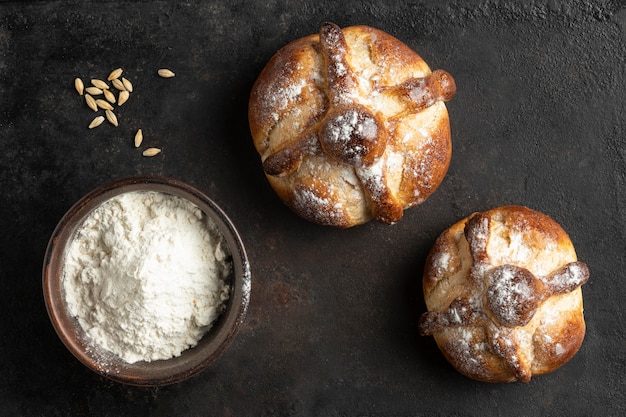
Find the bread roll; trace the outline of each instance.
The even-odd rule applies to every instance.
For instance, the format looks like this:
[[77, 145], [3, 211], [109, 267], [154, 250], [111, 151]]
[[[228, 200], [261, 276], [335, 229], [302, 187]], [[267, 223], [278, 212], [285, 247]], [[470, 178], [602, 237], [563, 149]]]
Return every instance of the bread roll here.
[[249, 124], [254, 144], [261, 157], [264, 171], [272, 187], [289, 208], [305, 219], [315, 223], [345, 228], [365, 223], [373, 218], [389, 225], [401, 219], [404, 209], [420, 204], [437, 189], [446, 174], [451, 156], [451, 142], [448, 114], [444, 102], [452, 98], [456, 90], [454, 80], [447, 72], [440, 70], [432, 72], [422, 58], [399, 40], [384, 32], [367, 26], [353, 26], [342, 29], [331, 23], [325, 23], [319, 33], [296, 40], [281, 48], [269, 61], [254, 84], [249, 100]]
[[423, 290], [428, 311], [420, 317], [419, 328], [422, 335], [432, 335], [447, 360], [461, 373], [476, 380], [491, 382], [530, 381], [531, 376], [551, 372], [571, 359], [581, 346], [585, 333], [581, 285], [588, 281], [589, 271], [585, 264], [578, 261], [572, 242], [564, 230], [548, 216], [525, 207], [505, 206], [474, 214], [448, 228], [436, 241], [427, 259], [423, 279]]

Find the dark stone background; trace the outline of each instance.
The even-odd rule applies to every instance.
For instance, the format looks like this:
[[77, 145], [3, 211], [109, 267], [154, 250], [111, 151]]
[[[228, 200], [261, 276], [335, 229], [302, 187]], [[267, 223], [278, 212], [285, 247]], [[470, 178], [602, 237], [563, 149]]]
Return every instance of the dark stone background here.
[[[499, 1], [248, 1], [49, 1], [0, 3], [0, 280], [0, 414], [27, 416], [293, 416], [616, 416], [626, 414], [625, 268], [626, 230], [625, 71], [626, 5], [619, 1], [536, 0], [531, 2]], [[41, 268], [48, 237], [66, 210], [89, 190], [110, 180], [134, 174], [163, 174], [189, 182], [209, 194], [230, 215], [243, 237], [252, 266], [253, 290], [249, 314], [234, 345], [209, 369], [182, 383], [160, 388], [135, 388], [111, 382], [86, 369], [63, 346], [48, 320], [42, 296]], [[389, 227], [374, 222], [345, 231], [307, 224], [288, 211], [267, 185], [247, 127], [247, 98], [253, 82], [271, 55], [290, 40], [315, 32], [326, 19], [342, 26], [364, 23], [389, 32], [420, 53], [433, 69], [444, 68], [455, 77], [459, 92], [449, 104], [454, 147], [450, 170], [440, 189], [422, 206], [408, 210], [400, 223]], [[456, 373], [442, 357], [431, 338], [418, 337], [415, 322], [424, 309], [420, 282], [425, 256], [438, 234], [469, 213], [506, 204], [523, 204], [553, 216], [571, 236], [579, 256], [591, 269], [591, 279], [583, 288], [588, 332], [583, 346], [573, 360], [552, 374], [534, 378], [529, 384], [495, 385], [475, 382]], [[135, 85], [135, 92], [119, 112], [120, 127], [85, 128], [93, 116], [73, 89], [73, 77], [101, 78], [120, 65]], [[143, 128], [146, 146], [162, 146], [164, 153], [152, 159], [142, 158], [131, 142], [138, 127]], [[157, 67], [170, 67], [178, 76], [166, 81], [155, 76]]]

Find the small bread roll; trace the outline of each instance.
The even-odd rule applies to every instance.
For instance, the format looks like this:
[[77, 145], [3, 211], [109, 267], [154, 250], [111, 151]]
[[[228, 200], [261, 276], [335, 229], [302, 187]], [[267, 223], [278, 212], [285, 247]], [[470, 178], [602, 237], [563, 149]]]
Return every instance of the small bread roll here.
[[421, 335], [432, 335], [445, 357], [460, 373], [477, 380], [491, 382], [529, 382], [532, 376], [553, 371], [571, 359], [581, 346], [585, 333], [581, 285], [588, 281], [589, 273], [587, 266], [578, 261], [572, 242], [564, 230], [548, 216], [525, 207], [507, 206], [472, 215], [448, 228], [436, 241], [427, 259], [423, 279], [423, 290], [428, 311], [420, 317], [419, 328]]
[[384, 32], [367, 26], [355, 26], [342, 29], [329, 22], [321, 27], [320, 32], [291, 42], [276, 53], [261, 72], [252, 89], [249, 104], [249, 124], [254, 144], [261, 157], [264, 171], [272, 187], [288, 207], [305, 219], [315, 223], [345, 228], [365, 223], [373, 218], [389, 225], [401, 219], [404, 209], [420, 204], [437, 189], [447, 172], [451, 156], [451, 142], [448, 114], [444, 102], [452, 98], [456, 90], [454, 80], [447, 72], [440, 70], [432, 72], [422, 58], [399, 40]]

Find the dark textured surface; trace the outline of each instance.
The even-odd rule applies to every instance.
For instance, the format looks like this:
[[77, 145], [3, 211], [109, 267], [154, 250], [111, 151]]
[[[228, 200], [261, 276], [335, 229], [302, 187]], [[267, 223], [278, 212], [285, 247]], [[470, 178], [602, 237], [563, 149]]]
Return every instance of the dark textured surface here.
[[[187, 416], [433, 416], [622, 415], [626, 414], [625, 261], [626, 237], [625, 66], [626, 6], [618, 1], [531, 1], [522, 6], [513, 1], [310, 2], [277, 0], [262, 2], [222, 1], [158, 2], [0, 2], [0, 186], [1, 193], [0, 291], [0, 415]], [[71, 356], [54, 332], [45, 311], [41, 288], [41, 268], [48, 237], [65, 211], [85, 193], [106, 181], [133, 174], [164, 174], [186, 181], [206, 192], [228, 212], [242, 235], [252, 265], [253, 293], [246, 323], [229, 351], [205, 372], [178, 385], [151, 389], [127, 387], [98, 377]], [[440, 189], [422, 206], [407, 211], [403, 220], [392, 227], [374, 223], [344, 231], [307, 224], [288, 212], [264, 179], [247, 127], [247, 98], [253, 81], [272, 54], [290, 40], [316, 32], [325, 19], [341, 25], [368, 24], [393, 34], [421, 54], [431, 67], [448, 70], [457, 80], [458, 94], [449, 104], [454, 143], [452, 165]], [[571, 236], [580, 258], [589, 265], [592, 278], [583, 288], [588, 333], [583, 346], [573, 360], [552, 374], [534, 378], [529, 384], [489, 385], [461, 377], [443, 359], [431, 338], [417, 337], [416, 320], [424, 308], [419, 284], [426, 253], [441, 230], [469, 213], [506, 204], [523, 204], [553, 216]], [[73, 77], [103, 77], [120, 65], [135, 85], [135, 93], [119, 113], [120, 127], [85, 128], [93, 117], [72, 88]], [[143, 128], [146, 146], [162, 146], [163, 154], [146, 160], [131, 144], [138, 127]], [[170, 67], [178, 76], [166, 81], [154, 75], [158, 67]]]

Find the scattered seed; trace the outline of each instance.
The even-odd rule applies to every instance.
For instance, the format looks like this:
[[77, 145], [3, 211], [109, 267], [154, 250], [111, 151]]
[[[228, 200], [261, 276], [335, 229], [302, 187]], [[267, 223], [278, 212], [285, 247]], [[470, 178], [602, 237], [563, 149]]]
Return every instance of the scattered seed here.
[[158, 75], [164, 78], [170, 78], [175, 76], [175, 73], [168, 69], [159, 69], [158, 71]]
[[122, 82], [124, 87], [128, 92], [132, 92], [133, 90], [133, 86], [131, 82], [127, 79], [124, 77], [122, 77]]
[[135, 135], [134, 140], [134, 145], [137, 149], [140, 146], [143, 140], [143, 138], [142, 129], [138, 129], [138, 130]]
[[103, 93], [103, 90], [97, 87], [91, 86], [85, 89], [86, 92], [92, 95], [99, 95]]
[[106, 110], [113, 110], [113, 108], [111, 104], [107, 101], [103, 99], [96, 99], [95, 102], [98, 107], [103, 109]]
[[160, 153], [161, 151], [161, 149], [157, 148], [148, 148], [143, 151], [142, 155], [147, 157], [151, 157], [156, 155]]
[[123, 71], [122, 68], [117, 68], [110, 73], [107, 79], [110, 81], [115, 80], [113, 79], [118, 79], [121, 75]]
[[111, 103], [116, 103], [116, 98], [114, 94], [109, 90], [103, 90], [104, 96], [107, 101]]
[[96, 116], [89, 125], [89, 129], [92, 129], [96, 127], [101, 125], [105, 119], [105, 117], [103, 116]]
[[114, 79], [113, 81], [112, 79], [112, 85], [117, 89], [121, 91], [125, 91], [125, 87], [122, 81], [118, 79]]
[[105, 110], [105, 114], [108, 121], [113, 125], [117, 127], [118, 125], [118, 121], [116, 115], [110, 110]]
[[92, 85], [98, 88], [103, 89], [109, 89], [109, 85], [105, 82], [101, 80], [97, 79], [92, 79], [91, 81]]
[[118, 104], [118, 106], [120, 106], [126, 102], [128, 100], [129, 96], [129, 92], [126, 90], [122, 91], [120, 91], [117, 102]]
[[88, 93], [84, 95], [85, 97], [86, 105], [87, 103], [88, 107], [97, 112], [98, 110], [98, 106], [95, 99], [89, 94]]
[[83, 95], [84, 89], [84, 85], [83, 81], [79, 78], [75, 78], [74, 83], [75, 88], [79, 95]]

